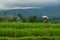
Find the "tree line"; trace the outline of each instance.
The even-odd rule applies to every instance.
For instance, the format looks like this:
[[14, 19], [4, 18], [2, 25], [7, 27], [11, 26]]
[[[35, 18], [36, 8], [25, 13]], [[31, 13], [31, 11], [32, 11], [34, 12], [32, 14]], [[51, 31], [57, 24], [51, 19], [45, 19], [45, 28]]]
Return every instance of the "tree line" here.
[[6, 15], [9, 13], [5, 12], [3, 16], [0, 16], [0, 22], [41, 22], [40, 19], [36, 18], [38, 17], [34, 15], [32, 16], [28, 16], [30, 17], [26, 18], [22, 15], [18, 13], [14, 13], [14, 15], [10, 16]]
[[[18, 13], [14, 13], [14, 14], [10, 16], [6, 15], [9, 13], [5, 12], [4, 12], [3, 16], [0, 16], [0, 22], [43, 22], [41, 17], [40, 20], [37, 16], [33, 15], [34, 16], [28, 16], [30, 17], [26, 18], [22, 15]], [[49, 23], [60, 23], [60, 20], [51, 20], [53, 21], [48, 20]]]

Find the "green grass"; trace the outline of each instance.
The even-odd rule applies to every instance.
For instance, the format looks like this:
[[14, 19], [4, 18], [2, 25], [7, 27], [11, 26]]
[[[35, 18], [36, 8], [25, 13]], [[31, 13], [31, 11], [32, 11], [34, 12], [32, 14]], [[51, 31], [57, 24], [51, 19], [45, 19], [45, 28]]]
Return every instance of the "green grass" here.
[[[57, 39], [57, 37], [26, 37], [18, 38], [14, 38], [4, 37], [0, 37], [0, 40], [50, 40]], [[60, 37], [58, 37], [59, 38], [60, 40]]]
[[60, 40], [60, 37], [38, 37], [40, 36], [36, 37], [31, 36], [29, 37], [24, 37], [16, 38], [4, 37], [0, 37], [0, 40]]
[[0, 37], [19, 37], [32, 36], [41, 36], [39, 37], [46, 36], [60, 36], [60, 29], [51, 29], [53, 28], [45, 29], [19, 29], [7, 28], [0, 28]]
[[[43, 23], [28, 23], [14, 22], [1, 22], [0, 25], [0, 40], [43, 40], [45, 37], [45, 40], [54, 40], [52, 39], [59, 40], [60, 38], [60, 23], [55, 24], [54, 22], [54, 24], [50, 23], [45, 23], [47, 24]], [[3, 38], [2, 39], [2, 37], [3, 37]], [[7, 37], [7, 38], [6, 39], [6, 37]]]
[[14, 22], [10, 22], [4, 23], [5, 22], [1, 23], [0, 24], [0, 28], [15, 28], [19, 29], [32, 28], [60, 28], [60, 23], [56, 24], [48, 23], [47, 24], [41, 23], [24, 23]]

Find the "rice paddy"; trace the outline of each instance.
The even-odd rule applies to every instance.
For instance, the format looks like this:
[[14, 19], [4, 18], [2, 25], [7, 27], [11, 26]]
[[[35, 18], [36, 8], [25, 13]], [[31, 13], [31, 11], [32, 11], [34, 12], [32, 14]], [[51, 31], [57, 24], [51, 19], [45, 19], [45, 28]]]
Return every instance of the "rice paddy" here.
[[15, 22], [1, 22], [0, 25], [0, 40], [59, 40], [60, 38], [60, 23], [54, 24], [56, 23], [51, 24], [53, 23], [45, 23], [47, 24], [43, 23], [29, 23]]

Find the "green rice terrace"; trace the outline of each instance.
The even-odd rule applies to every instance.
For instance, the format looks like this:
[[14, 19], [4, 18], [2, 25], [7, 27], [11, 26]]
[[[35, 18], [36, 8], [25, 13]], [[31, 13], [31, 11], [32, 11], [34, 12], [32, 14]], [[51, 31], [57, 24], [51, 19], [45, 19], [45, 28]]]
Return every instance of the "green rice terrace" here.
[[60, 40], [60, 23], [54, 24], [56, 23], [29, 23], [25, 22], [27, 23], [19, 22], [0, 22], [0, 40]]

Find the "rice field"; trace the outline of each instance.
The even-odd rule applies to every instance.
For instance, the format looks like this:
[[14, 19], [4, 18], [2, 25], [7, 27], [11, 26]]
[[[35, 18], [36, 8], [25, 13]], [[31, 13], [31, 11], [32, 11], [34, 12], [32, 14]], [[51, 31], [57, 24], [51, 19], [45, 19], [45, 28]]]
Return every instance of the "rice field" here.
[[43, 23], [28, 23], [14, 22], [1, 22], [0, 25], [0, 40], [59, 40], [60, 38], [60, 23], [54, 24], [56, 23], [51, 24], [53, 23], [45, 23], [47, 24]]

